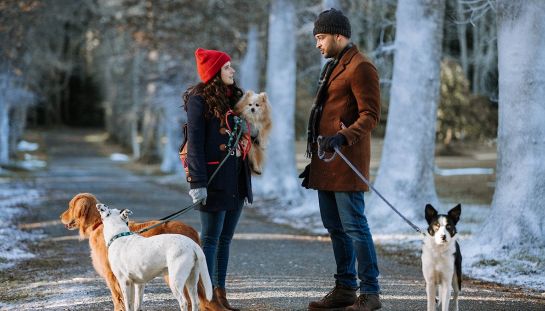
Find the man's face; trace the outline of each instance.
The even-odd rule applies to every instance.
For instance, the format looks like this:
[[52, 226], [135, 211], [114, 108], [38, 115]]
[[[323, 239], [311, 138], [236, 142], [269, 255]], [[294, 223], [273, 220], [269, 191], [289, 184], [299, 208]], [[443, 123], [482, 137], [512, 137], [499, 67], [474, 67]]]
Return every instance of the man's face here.
[[329, 34], [317, 34], [315, 35], [316, 43], [316, 48], [318, 48], [323, 56], [326, 58], [330, 58], [336, 56], [338, 53], [338, 42], [335, 40], [337, 35]]

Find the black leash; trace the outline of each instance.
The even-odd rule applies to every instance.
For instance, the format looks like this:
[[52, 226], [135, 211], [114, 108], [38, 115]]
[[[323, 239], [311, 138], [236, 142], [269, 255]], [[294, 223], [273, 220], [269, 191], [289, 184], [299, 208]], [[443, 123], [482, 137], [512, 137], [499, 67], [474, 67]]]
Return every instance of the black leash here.
[[[242, 123], [242, 119], [235, 117], [235, 125], [233, 130], [231, 133], [228, 144], [228, 151], [226, 155], [222, 161], [213, 173], [208, 181], [207, 185], [208, 187], [215, 176], [216, 176], [219, 170], [224, 164], [230, 156], [235, 155], [237, 146], [243, 132], [242, 126], [238, 126]], [[165, 223], [172, 219], [185, 213], [192, 209], [201, 204], [202, 200], [200, 200], [180, 210], [169, 215], [159, 219], [160, 222], [142, 229], [136, 232], [138, 234], [148, 231]], [[232, 139], [236, 134], [236, 139], [232, 145]]]
[[374, 188], [371, 184], [361, 173], [346, 157], [339, 149], [338, 147], [334, 147], [335, 152], [334, 152], [332, 157], [329, 158], [325, 158], [325, 152], [321, 148], [321, 141], [323, 137], [319, 136], [317, 141], [318, 145], [318, 157], [322, 160], [326, 162], [330, 162], [335, 158], [335, 154], [339, 154], [339, 155], [345, 162], [363, 182], [369, 186], [385, 203], [396, 213], [408, 224], [416, 231], [425, 237], [425, 233], [417, 226], [408, 219], [393, 206], [379, 191]]

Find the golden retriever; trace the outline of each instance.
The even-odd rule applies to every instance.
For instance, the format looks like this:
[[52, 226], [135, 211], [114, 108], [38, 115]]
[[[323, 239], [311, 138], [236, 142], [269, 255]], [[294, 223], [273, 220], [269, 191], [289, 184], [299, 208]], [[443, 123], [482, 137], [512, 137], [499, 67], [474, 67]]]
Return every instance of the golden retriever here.
[[[103, 226], [100, 215], [95, 206], [99, 202], [93, 194], [87, 193], [79, 193], [71, 199], [67, 210], [62, 213], [60, 217], [62, 222], [68, 230], [74, 230], [79, 229], [79, 235], [81, 240], [88, 239], [91, 251], [91, 256], [93, 265], [98, 274], [105, 279], [107, 285], [110, 289], [114, 305], [114, 310], [119, 311], [124, 310], [124, 305], [121, 291], [117, 281], [111, 269], [108, 259], [108, 253], [103, 234]], [[179, 221], [169, 221], [165, 223], [141, 234], [145, 237], [166, 233], [182, 234], [190, 238], [198, 244], [201, 244], [197, 231], [191, 227]], [[198, 292], [201, 310], [215, 310], [214, 306], [206, 300], [201, 282], [199, 280], [199, 288]], [[130, 222], [129, 227], [133, 232], [160, 222], [155, 220], [142, 223]], [[169, 279], [165, 279], [167, 283]]]
[[271, 114], [270, 116], [271, 110], [266, 93], [255, 94], [255, 93], [249, 89], [237, 103], [235, 106], [235, 113], [243, 118], [243, 119], [250, 124], [250, 135], [252, 138], [253, 143], [248, 155], [252, 171], [256, 176], [261, 174], [265, 158], [265, 151], [268, 139], [272, 127]]

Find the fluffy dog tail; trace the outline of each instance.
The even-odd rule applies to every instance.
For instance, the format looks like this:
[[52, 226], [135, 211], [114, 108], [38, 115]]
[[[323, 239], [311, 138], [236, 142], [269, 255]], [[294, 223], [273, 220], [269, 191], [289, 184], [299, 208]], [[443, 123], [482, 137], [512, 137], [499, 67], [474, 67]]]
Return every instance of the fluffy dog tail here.
[[212, 298], [213, 294], [213, 290], [212, 285], [207, 266], [205, 255], [200, 247], [196, 247], [195, 252], [197, 261], [196, 264], [204, 289], [206, 298], [209, 302]]

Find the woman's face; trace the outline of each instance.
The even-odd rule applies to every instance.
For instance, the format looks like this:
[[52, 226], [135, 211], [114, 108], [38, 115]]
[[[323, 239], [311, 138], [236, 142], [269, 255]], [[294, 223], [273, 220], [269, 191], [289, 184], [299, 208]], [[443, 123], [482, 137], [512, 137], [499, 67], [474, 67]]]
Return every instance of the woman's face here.
[[235, 71], [231, 66], [231, 62], [229, 61], [223, 65], [221, 69], [221, 78], [224, 84], [229, 85], [233, 85], [234, 83], [234, 75]]

